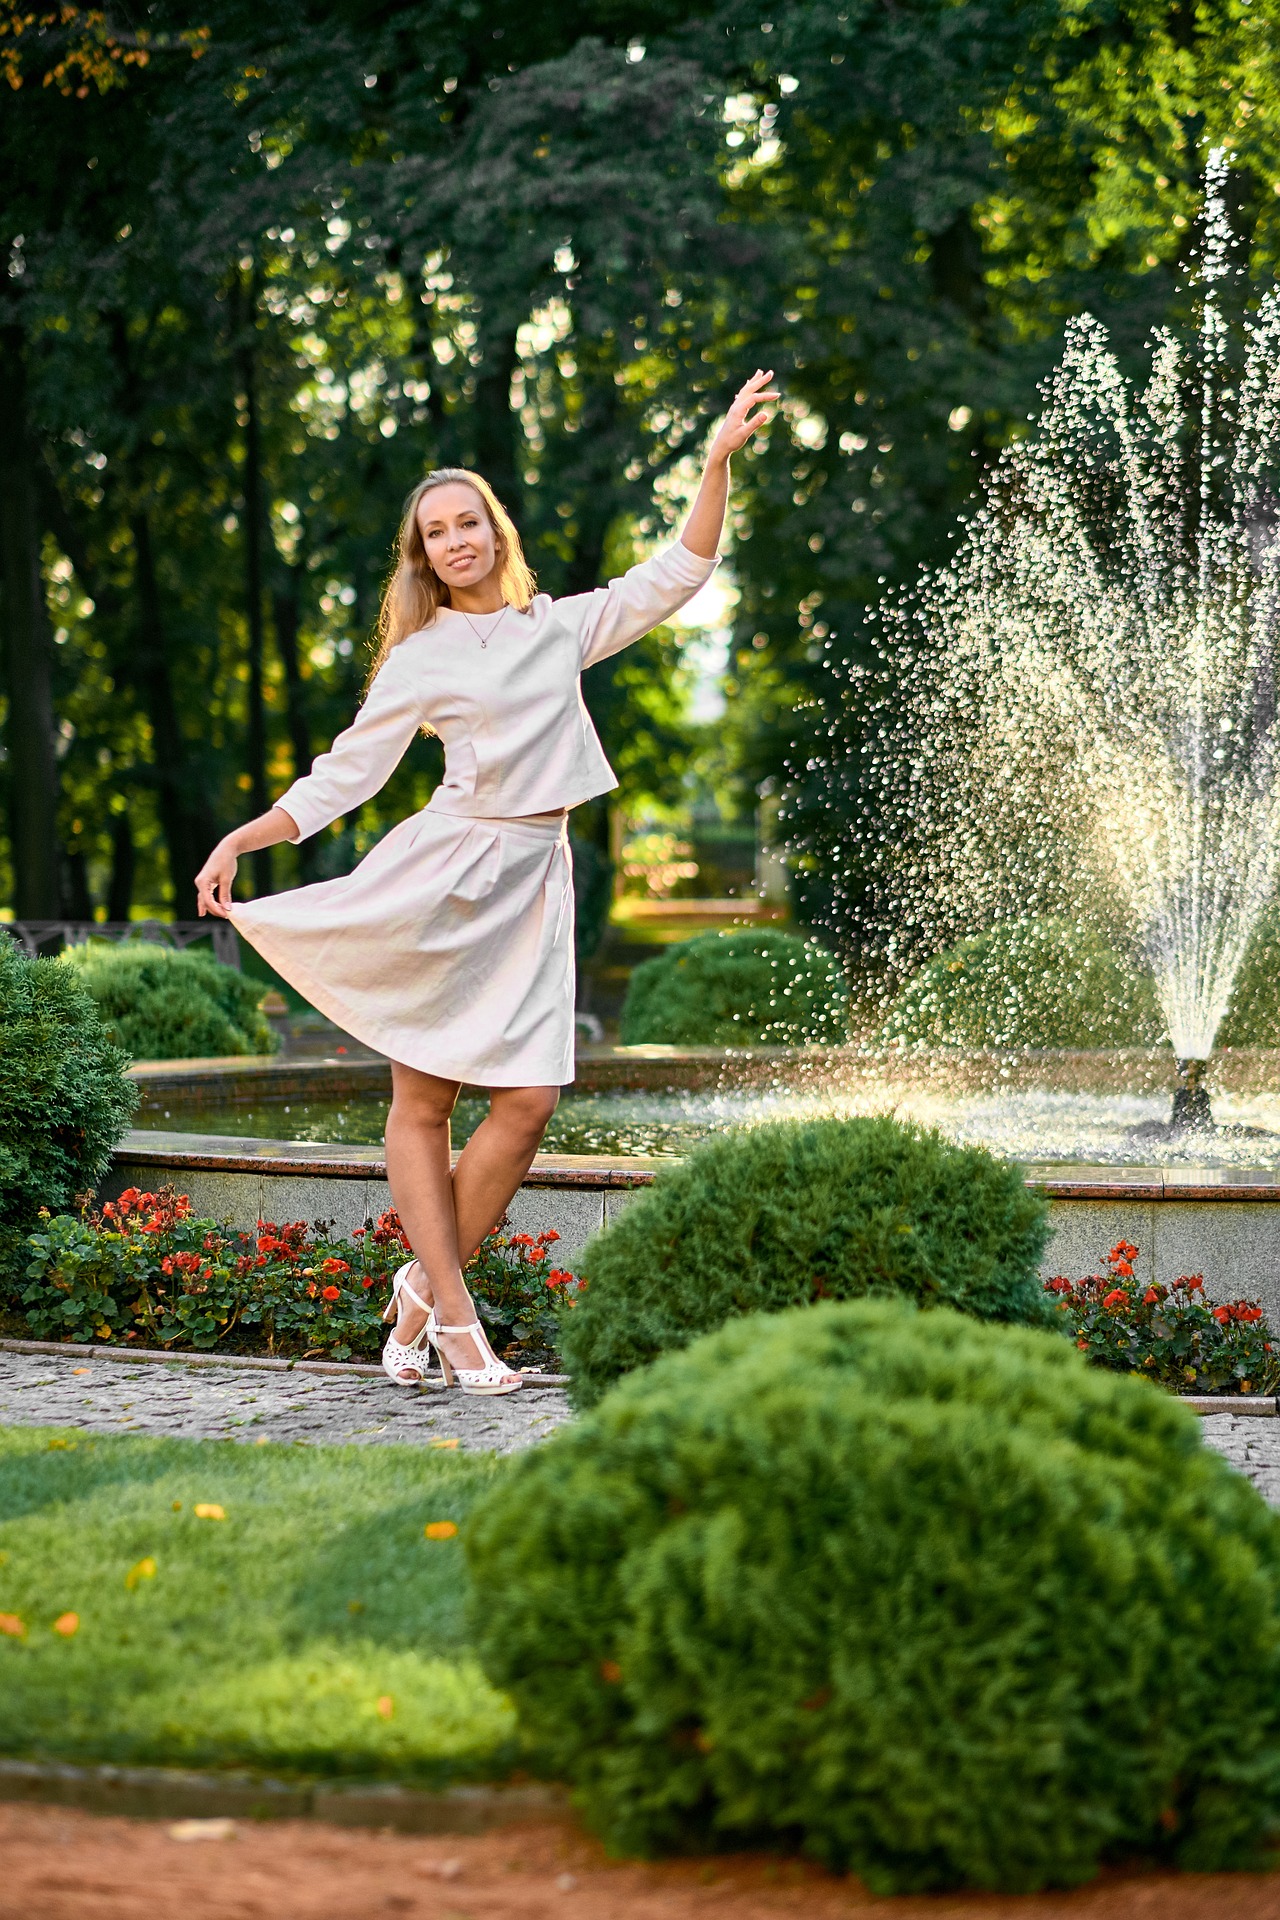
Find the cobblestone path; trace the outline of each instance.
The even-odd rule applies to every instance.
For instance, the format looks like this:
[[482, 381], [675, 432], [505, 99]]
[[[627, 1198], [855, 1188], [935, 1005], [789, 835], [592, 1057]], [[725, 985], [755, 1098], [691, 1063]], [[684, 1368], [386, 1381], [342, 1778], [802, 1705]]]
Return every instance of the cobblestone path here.
[[[535, 1443], [571, 1417], [566, 1394], [559, 1388], [526, 1386], [514, 1395], [489, 1400], [443, 1390], [438, 1383], [423, 1391], [398, 1390], [372, 1376], [276, 1372], [247, 1367], [194, 1365], [177, 1359], [156, 1363], [0, 1352], [0, 1425], [54, 1425], [104, 1433], [127, 1432], [250, 1442], [260, 1440], [367, 1445], [457, 1442], [460, 1450], [510, 1452]], [[1280, 1419], [1226, 1414], [1203, 1417], [1203, 1437], [1251, 1479], [1271, 1505], [1280, 1507]]]
[[1272, 1506], [1280, 1507], [1280, 1419], [1254, 1416], [1237, 1416], [1229, 1414], [1204, 1416], [1202, 1424], [1205, 1439], [1248, 1477]]
[[193, 1364], [181, 1361], [147, 1362], [0, 1352], [0, 1425], [53, 1425], [103, 1433], [133, 1433], [253, 1442], [259, 1440], [365, 1445], [458, 1442], [460, 1450], [510, 1452], [537, 1442], [570, 1417], [563, 1389], [527, 1386], [511, 1396], [484, 1398], [444, 1390], [438, 1382], [424, 1390], [397, 1389], [384, 1379]]

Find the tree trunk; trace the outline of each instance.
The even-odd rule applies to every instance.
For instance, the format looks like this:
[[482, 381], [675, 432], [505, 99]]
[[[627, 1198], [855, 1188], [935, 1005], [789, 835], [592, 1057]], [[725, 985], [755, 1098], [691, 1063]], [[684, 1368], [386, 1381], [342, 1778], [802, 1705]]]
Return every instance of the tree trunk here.
[[515, 330], [489, 339], [477, 380], [473, 410], [475, 467], [488, 481], [512, 517], [517, 519], [523, 490], [517, 455], [518, 419], [510, 405], [510, 389], [518, 358]]
[[9, 828], [14, 881], [14, 911], [17, 918], [56, 918], [60, 910], [57, 831], [58, 776], [52, 691], [52, 661], [40, 560], [40, 530], [36, 507], [35, 462], [26, 404], [24, 344], [20, 328], [11, 325], [0, 329], [0, 580], [3, 589], [4, 651], [8, 713], [6, 736], [9, 783]]
[[[288, 566], [285, 570], [286, 585], [277, 589], [273, 596], [275, 638], [285, 677], [286, 717], [296, 777], [304, 776], [309, 770], [313, 753], [308, 721], [305, 683], [301, 676], [298, 640], [300, 614], [299, 569]], [[304, 881], [313, 878], [315, 859], [315, 842], [306, 839], [298, 848], [299, 870]]]
[[[256, 816], [269, 807], [266, 768], [267, 745], [264, 694], [264, 658], [263, 555], [264, 515], [256, 342], [256, 276], [252, 271], [242, 288], [245, 304], [237, 359], [243, 391], [245, 423], [242, 480], [243, 504], [242, 518], [247, 636], [247, 767], [253, 812]], [[269, 894], [273, 888], [271, 848], [257, 850], [251, 857], [255, 894]]]
[[137, 508], [130, 518], [135, 550], [135, 585], [138, 607], [138, 644], [132, 675], [150, 720], [159, 814], [168, 852], [175, 918], [195, 918], [194, 878], [217, 837], [208, 803], [201, 799], [191, 770], [181, 730], [169, 659], [149, 521], [145, 511]]
[[135, 846], [128, 811], [112, 815], [111, 823], [112, 863], [108, 892], [107, 919], [113, 922], [124, 922], [129, 920], [131, 912], [136, 862]]

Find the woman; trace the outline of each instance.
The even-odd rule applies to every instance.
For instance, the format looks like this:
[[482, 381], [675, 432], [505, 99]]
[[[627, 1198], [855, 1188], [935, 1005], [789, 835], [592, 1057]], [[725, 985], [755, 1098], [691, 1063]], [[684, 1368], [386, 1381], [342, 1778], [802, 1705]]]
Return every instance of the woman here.
[[[714, 570], [727, 498], [729, 459], [767, 418], [771, 374], [758, 372], [742, 387], [710, 447], [698, 494], [678, 543], [599, 590], [554, 601], [536, 592], [513, 525], [484, 480], [459, 468], [432, 472], [411, 493], [401, 529], [398, 561], [383, 601], [374, 671], [357, 719], [268, 812], [224, 837], [196, 878], [200, 913], [225, 917], [309, 1002], [391, 1060], [393, 1096], [386, 1127], [386, 1176], [414, 1257], [395, 1276], [383, 1364], [395, 1384], [420, 1384], [436, 1349], [446, 1384], [470, 1393], [510, 1393], [522, 1380], [493, 1356], [462, 1279], [462, 1268], [501, 1217], [526, 1174], [573, 1066], [574, 950], [568, 810], [616, 786], [581, 696], [580, 672], [639, 638], [687, 602]], [[236, 905], [231, 896], [239, 855], [314, 834], [379, 791], [420, 728], [437, 733], [445, 749], [446, 775], [425, 809], [394, 827], [349, 876]], [[490, 1111], [450, 1171], [449, 1119], [464, 1081], [490, 1090]]]

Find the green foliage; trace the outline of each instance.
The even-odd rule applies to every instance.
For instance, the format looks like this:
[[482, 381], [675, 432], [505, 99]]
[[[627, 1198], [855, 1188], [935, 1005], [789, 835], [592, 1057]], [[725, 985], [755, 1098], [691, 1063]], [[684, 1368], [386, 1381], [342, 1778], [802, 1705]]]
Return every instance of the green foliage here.
[[475, 1588], [472, 1616], [485, 1668], [613, 1848], [651, 1853], [752, 1845], [802, 1848], [884, 1893], [966, 1885], [1019, 1892], [1088, 1880], [1103, 1861], [1138, 1854], [1197, 1871], [1252, 1864], [1280, 1809], [1280, 1523], [1246, 1481], [1201, 1443], [1194, 1415], [1141, 1382], [1089, 1369], [1062, 1339], [865, 1301], [740, 1322], [621, 1384], [593, 1414], [517, 1460], [472, 1517], [465, 1537]]
[[1119, 1372], [1137, 1372], [1177, 1392], [1273, 1394], [1280, 1385], [1280, 1349], [1258, 1303], [1244, 1299], [1213, 1304], [1205, 1296], [1203, 1275], [1182, 1276], [1170, 1285], [1140, 1280], [1134, 1266], [1139, 1249], [1123, 1240], [1106, 1255], [1105, 1272], [1074, 1281], [1059, 1275], [1044, 1284], [1077, 1347], [1095, 1363]]
[[180, 951], [151, 942], [120, 943], [93, 942], [69, 950], [62, 959], [73, 967], [96, 1003], [110, 1038], [135, 1059], [171, 1059], [223, 1055], [264, 1054], [274, 1051], [279, 1042], [258, 1006], [263, 996], [262, 983], [191, 949]]
[[652, 1043], [723, 1045], [837, 1043], [847, 1038], [848, 987], [837, 959], [815, 941], [768, 928], [705, 932], [675, 946], [632, 970], [621, 1018], [623, 1044]]
[[[144, 1347], [189, 1348], [311, 1357], [377, 1359], [381, 1349], [391, 1277], [409, 1250], [397, 1213], [390, 1209], [346, 1240], [334, 1234], [331, 1223], [260, 1223], [246, 1234], [192, 1214], [190, 1199], [167, 1186], [157, 1194], [131, 1188], [100, 1209], [42, 1217], [37, 1231], [28, 1236], [24, 1277], [9, 1284], [8, 1303], [25, 1330], [39, 1338], [72, 1342], [133, 1341]], [[466, 1270], [467, 1283], [495, 1342], [509, 1361], [556, 1364], [555, 1341], [562, 1301], [576, 1296], [575, 1276], [549, 1265], [556, 1233], [505, 1235], [500, 1228], [487, 1237]]]
[[29, 1227], [41, 1207], [62, 1208], [100, 1179], [137, 1106], [137, 1091], [125, 1076], [126, 1059], [106, 1034], [93, 1001], [74, 974], [55, 960], [28, 960], [8, 937], [0, 937], [0, 1229]]
[[[426, 1540], [423, 1526], [444, 1518], [459, 1523], [499, 1469], [493, 1457], [434, 1452], [422, 1447], [249, 1445], [11, 1428], [0, 1431], [0, 1605], [26, 1631], [0, 1636], [0, 1752], [49, 1761], [256, 1769], [419, 1780], [426, 1784], [504, 1777], [516, 1756], [512, 1709], [485, 1681], [463, 1627], [465, 1569], [458, 1539]], [[79, 1631], [67, 1640], [50, 1628], [68, 1610], [79, 1615]], [[223, 1521], [197, 1517], [205, 1503], [223, 1507]]]
[[1215, 1044], [1219, 1046], [1272, 1048], [1280, 1046], [1280, 910], [1273, 905], [1263, 916], [1254, 931], [1235, 982], [1228, 1011], [1218, 1031]]
[[1077, 1048], [1150, 1046], [1164, 1038], [1165, 1030], [1150, 976], [1127, 964], [1092, 928], [1046, 917], [1000, 924], [941, 953], [909, 980], [881, 1028], [880, 1041], [921, 1046]]
[[979, 1148], [955, 1146], [934, 1132], [882, 1118], [771, 1124], [730, 1133], [699, 1146], [686, 1160], [661, 1170], [652, 1188], [589, 1244], [579, 1264], [585, 1288], [565, 1316], [561, 1345], [579, 1404], [592, 1405], [617, 1377], [743, 1313], [773, 1312], [819, 1299], [897, 1293], [924, 1307], [949, 1305], [982, 1319], [1044, 1324], [1049, 1318], [1037, 1271], [1049, 1234], [1047, 1203], [1025, 1187], [1020, 1169]]

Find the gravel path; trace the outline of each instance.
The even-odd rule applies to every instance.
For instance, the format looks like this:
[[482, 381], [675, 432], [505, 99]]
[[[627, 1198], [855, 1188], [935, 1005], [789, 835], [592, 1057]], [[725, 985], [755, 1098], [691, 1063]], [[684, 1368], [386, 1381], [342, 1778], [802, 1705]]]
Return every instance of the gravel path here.
[[563, 1389], [526, 1386], [513, 1395], [485, 1398], [444, 1391], [437, 1382], [426, 1390], [398, 1389], [382, 1379], [191, 1364], [177, 1359], [156, 1363], [0, 1352], [0, 1425], [54, 1425], [104, 1433], [138, 1433], [251, 1442], [259, 1440], [362, 1445], [458, 1442], [460, 1450], [512, 1452], [538, 1441], [571, 1416]]

